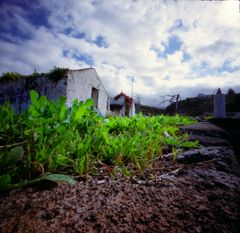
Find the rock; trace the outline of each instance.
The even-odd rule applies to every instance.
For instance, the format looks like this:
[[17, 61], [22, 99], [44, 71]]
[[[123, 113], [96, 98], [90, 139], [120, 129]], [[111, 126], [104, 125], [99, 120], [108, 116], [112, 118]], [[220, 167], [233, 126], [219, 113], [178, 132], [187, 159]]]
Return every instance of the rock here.
[[196, 163], [205, 161], [213, 159], [218, 157], [219, 152], [219, 148], [212, 147], [208, 147], [206, 148], [196, 149], [187, 151], [177, 157], [176, 161], [182, 163]]
[[212, 137], [200, 135], [190, 135], [189, 140], [194, 141], [199, 141], [200, 144], [204, 146], [218, 146], [231, 147], [230, 142], [226, 140], [221, 138]]
[[[77, 183], [74, 187], [61, 183], [51, 190], [37, 190], [33, 188], [12, 191], [5, 195], [0, 194], [0, 226], [1, 232], [42, 232], [46, 233], [59, 232], [161, 232], [184, 232], [188, 233], [197, 232], [239, 232], [240, 206], [240, 170], [233, 151], [223, 136], [227, 132], [209, 123], [203, 122], [196, 125], [186, 126], [184, 132], [192, 132], [191, 139], [200, 141], [201, 146], [206, 148], [194, 149], [183, 153], [174, 161], [171, 154], [164, 155], [156, 160], [150, 175], [149, 170], [140, 177], [136, 175], [128, 179], [117, 177], [111, 179], [103, 173], [99, 176], [89, 176], [85, 178], [77, 177]], [[239, 130], [236, 126], [236, 120], [231, 125], [234, 131], [233, 136], [236, 140], [237, 147], [239, 144]], [[165, 147], [164, 152], [169, 153], [169, 148]]]
[[232, 149], [225, 147], [219, 147], [211, 146], [209, 147], [205, 147], [203, 148], [190, 150], [183, 153], [176, 158], [176, 161], [180, 163], [191, 164], [207, 161], [214, 160], [214, 164], [217, 170], [225, 171], [238, 175], [240, 175], [239, 169], [239, 165], [237, 161], [234, 153]]
[[98, 185], [103, 184], [107, 181], [105, 180], [98, 180], [97, 183]]
[[168, 174], [164, 174], [155, 178], [157, 178], [157, 180], [165, 179], [169, 180], [173, 180], [176, 179], [175, 175]]
[[226, 131], [215, 125], [209, 122], [200, 122], [197, 124], [189, 125], [180, 127], [180, 128], [182, 132], [196, 135], [212, 137], [217, 138], [226, 138], [227, 136], [227, 135]]
[[237, 112], [233, 117], [233, 119], [240, 119], [240, 112]]

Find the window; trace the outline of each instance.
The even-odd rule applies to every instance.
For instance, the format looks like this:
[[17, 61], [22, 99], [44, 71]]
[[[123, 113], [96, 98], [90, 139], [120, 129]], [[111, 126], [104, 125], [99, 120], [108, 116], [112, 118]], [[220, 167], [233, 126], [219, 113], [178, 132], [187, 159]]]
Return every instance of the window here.
[[99, 93], [98, 89], [97, 89], [93, 87], [92, 88], [91, 98], [94, 100], [94, 103], [93, 107], [98, 108], [98, 91]]

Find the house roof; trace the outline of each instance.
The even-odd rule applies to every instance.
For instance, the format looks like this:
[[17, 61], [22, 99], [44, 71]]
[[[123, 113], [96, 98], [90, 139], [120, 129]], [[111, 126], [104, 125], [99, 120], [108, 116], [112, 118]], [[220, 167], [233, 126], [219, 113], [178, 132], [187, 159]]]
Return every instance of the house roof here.
[[91, 69], [95, 70], [95, 68], [89, 67], [88, 68], [76, 69], [68, 69], [68, 71], [74, 71], [72, 72], [76, 71], [80, 71], [91, 70]]

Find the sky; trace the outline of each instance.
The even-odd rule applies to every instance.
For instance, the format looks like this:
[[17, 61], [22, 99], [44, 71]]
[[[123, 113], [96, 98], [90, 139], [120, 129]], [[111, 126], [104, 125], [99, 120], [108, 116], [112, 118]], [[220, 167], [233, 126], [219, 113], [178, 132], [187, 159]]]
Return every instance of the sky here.
[[213, 94], [219, 86], [225, 94], [230, 87], [240, 93], [240, 2], [236, 0], [214, 1], [180, 0], [64, 0], [0, 0], [0, 73], [9, 72], [17, 72], [23, 74], [30, 74], [34, 72], [47, 72], [55, 66], [76, 69], [91, 67], [95, 68], [101, 79], [109, 95], [114, 96], [122, 91], [131, 96], [132, 92], [132, 76], [133, 78], [133, 97], [141, 100], [143, 104], [161, 107], [164, 96], [180, 94], [181, 98], [193, 97], [199, 94]]

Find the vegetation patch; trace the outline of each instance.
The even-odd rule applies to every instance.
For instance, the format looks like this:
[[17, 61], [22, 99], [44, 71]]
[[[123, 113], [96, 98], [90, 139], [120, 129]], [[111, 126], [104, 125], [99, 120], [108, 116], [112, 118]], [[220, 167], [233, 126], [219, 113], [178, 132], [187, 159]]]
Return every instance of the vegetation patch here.
[[69, 69], [64, 68], [54, 67], [49, 73], [48, 75], [47, 75], [49, 79], [54, 81], [56, 82], [58, 81], [65, 76], [65, 75], [68, 70]]
[[15, 81], [20, 79], [24, 76], [20, 74], [15, 72], [6, 72], [5, 74], [4, 72], [0, 78], [1, 83], [2, 82], [13, 81]]
[[0, 82], [6, 82], [19, 80], [23, 78], [32, 79], [34, 79], [41, 76], [45, 76], [51, 80], [56, 82], [63, 78], [68, 70], [69, 69], [64, 68], [60, 68], [55, 66], [49, 73], [39, 73], [35, 71], [32, 74], [28, 75], [23, 75], [19, 73], [15, 72], [7, 72], [2, 74], [0, 78]]
[[61, 97], [55, 102], [47, 99], [46, 96], [39, 96], [35, 91], [30, 91], [31, 104], [27, 110], [23, 113], [17, 113], [6, 103], [0, 107], [0, 162], [1, 166], [0, 173], [0, 188], [5, 189], [15, 185], [15, 184], [38, 179], [50, 173], [75, 174], [97, 174], [99, 167], [105, 166], [113, 176], [116, 171], [130, 177], [136, 170], [141, 174], [147, 169], [151, 171], [154, 158], [161, 156], [166, 148], [170, 151], [175, 159], [179, 152], [187, 148], [197, 147], [199, 142], [194, 142], [188, 141], [188, 134], [182, 134], [179, 130], [179, 126], [195, 123], [194, 121], [187, 117], [159, 115], [161, 116], [145, 117], [139, 114], [132, 118], [124, 117], [115, 117], [104, 119], [91, 109], [93, 105], [93, 100], [89, 99], [85, 102], [80, 102], [76, 99], [70, 109], [65, 105], [66, 97]]

